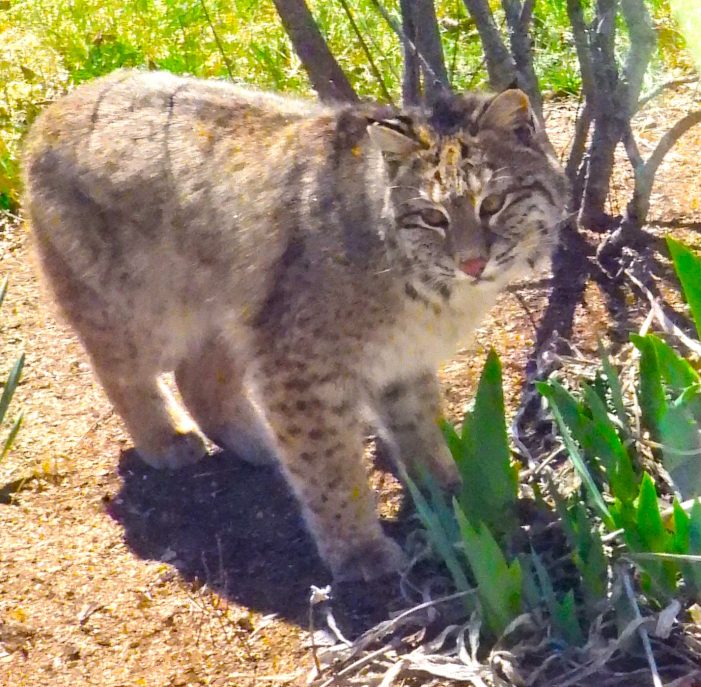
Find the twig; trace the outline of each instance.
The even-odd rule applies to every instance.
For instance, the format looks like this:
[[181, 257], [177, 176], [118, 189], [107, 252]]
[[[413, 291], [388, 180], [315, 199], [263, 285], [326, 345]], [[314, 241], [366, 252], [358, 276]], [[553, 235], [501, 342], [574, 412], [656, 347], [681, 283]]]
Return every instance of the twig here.
[[628, 278], [647, 298], [650, 304], [652, 313], [660, 326], [665, 333], [672, 334], [676, 337], [690, 350], [697, 355], [701, 355], [701, 343], [690, 338], [666, 315], [658, 298], [656, 298], [648, 288], [634, 275], [630, 269], [625, 269], [624, 273]]
[[342, 669], [319, 686], [320, 687], [329, 687], [335, 683], [341, 678], [370, 663], [380, 656], [384, 655], [389, 651], [393, 650], [392, 644], [390, 643], [368, 654]]
[[595, 655], [594, 658], [587, 663], [572, 670], [564, 680], [552, 684], [552, 687], [573, 687], [579, 684], [584, 684], [583, 681], [586, 677], [595, 673], [607, 663], [611, 658], [620, 648], [638, 629], [645, 622], [645, 618], [635, 618], [630, 621], [619, 635], [618, 640], [609, 642], [607, 646]]
[[233, 82], [234, 79], [232, 67], [228, 57], [225, 52], [217, 32], [211, 19], [206, 5], [205, 0], [199, 0], [207, 22], [211, 30], [220, 53], [223, 60], [230, 80]]
[[380, 623], [363, 634], [356, 642], [354, 649], [355, 654], [366, 647], [367, 645], [388, 634], [402, 624], [405, 619], [423, 610], [433, 607], [437, 605], [476, 594], [476, 589], [471, 589], [424, 602], [404, 611], [391, 619]]
[[686, 133], [689, 129], [701, 122], [701, 110], [697, 110], [687, 114], [678, 121], [662, 136], [657, 145], [645, 164], [645, 170], [644, 172], [646, 176], [653, 177], [664, 157], [676, 143], [680, 137]]
[[[655, 687], [663, 687], [651, 646], [649, 637], [646, 629], [640, 624], [637, 629], [639, 635], [643, 646], [650, 669], [653, 685]], [[623, 574], [623, 583], [626, 594], [632, 608], [636, 620], [642, 621], [642, 616], [639, 609], [628, 573], [624, 570]]]
[[638, 171], [644, 167], [644, 161], [640, 152], [632, 130], [630, 120], [626, 120], [625, 129], [623, 135], [623, 143], [634, 173], [638, 173]]
[[701, 123], [701, 110], [697, 110], [687, 114], [674, 124], [660, 139], [645, 163], [636, 169], [634, 191], [631, 199], [627, 206], [624, 220], [621, 230], [639, 229], [646, 220], [650, 204], [650, 198], [658, 168], [669, 151], [686, 132], [694, 126]]
[[518, 291], [513, 291], [512, 294], [526, 314], [535, 333], [537, 334], [538, 326], [532, 313], [525, 301], [521, 295]]
[[449, 77], [449, 83], [452, 89], [454, 81], [456, 68], [457, 64], [458, 44], [461, 37], [462, 29], [462, 25], [460, 21], [461, 16], [460, 9], [460, 4], [459, 0], [456, 0], [457, 9], [456, 14], [458, 23], [455, 38], [453, 43], [453, 47]]
[[425, 72], [435, 81], [441, 82], [439, 77], [432, 68], [429, 62], [415, 44], [408, 37], [401, 27], [396, 21], [384, 8], [378, 0], [370, 0], [385, 21], [396, 34], [404, 45], [408, 47], [409, 51], [419, 59]]
[[309, 600], [309, 611], [308, 615], [310, 639], [310, 644], [317, 675], [321, 675], [322, 671], [321, 665], [318, 658], [315, 640], [314, 607], [317, 605], [330, 599], [330, 587], [328, 586], [321, 588], [311, 585], [311, 592]]
[[388, 90], [385, 82], [380, 71], [377, 66], [372, 56], [372, 54], [354, 18], [351, 10], [346, 0], [339, 0], [342, 6], [350, 24], [367, 59], [371, 70], [376, 79], [387, 102], [394, 107], [394, 102]]
[[658, 552], [627, 552], [625, 557], [635, 560], [647, 560], [651, 561], [658, 560], [665, 560], [679, 562], [701, 563], [701, 555], [691, 554], [678, 554]]
[[664, 91], [677, 86], [687, 84], [699, 82], [699, 75], [688, 77], [673, 79], [663, 83], [657, 87], [651, 92], [640, 99], [636, 108], [636, 112], [640, 111], [644, 106], [664, 92]]
[[[581, 165], [586, 149], [586, 144], [593, 117], [592, 107], [587, 100], [577, 119], [575, 125], [575, 129], [565, 171], [570, 182], [574, 188], [580, 171]], [[575, 201], [580, 199], [576, 196]]]

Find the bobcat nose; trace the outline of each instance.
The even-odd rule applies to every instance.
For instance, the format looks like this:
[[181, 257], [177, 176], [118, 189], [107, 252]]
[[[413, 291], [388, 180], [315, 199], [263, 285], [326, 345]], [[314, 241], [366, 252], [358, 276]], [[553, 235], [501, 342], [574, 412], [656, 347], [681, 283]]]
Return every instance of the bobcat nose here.
[[460, 264], [461, 270], [470, 276], [475, 278], [479, 278], [485, 269], [487, 262], [486, 258], [482, 257], [474, 257], [463, 260]]

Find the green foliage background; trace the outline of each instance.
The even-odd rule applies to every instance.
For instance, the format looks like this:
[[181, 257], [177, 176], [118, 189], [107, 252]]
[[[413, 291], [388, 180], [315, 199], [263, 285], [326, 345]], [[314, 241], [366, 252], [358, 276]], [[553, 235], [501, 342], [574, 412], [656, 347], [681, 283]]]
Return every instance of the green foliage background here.
[[[222, 43], [234, 79], [266, 89], [304, 93], [310, 92], [308, 80], [280, 23], [271, 0], [33, 0], [0, 0], [0, 209], [15, 209], [19, 198], [17, 157], [21, 138], [28, 125], [44, 105], [73, 85], [122, 67], [158, 68], [205, 77], [228, 77], [226, 61], [218, 49], [207, 16], [207, 12]], [[564, 0], [538, 0], [534, 20], [534, 47], [542, 88], [553, 93], [577, 93], [579, 76]], [[449, 72], [456, 89], [482, 87], [486, 76], [477, 31], [461, 0], [437, 0], [436, 4]], [[309, 5], [334, 54], [360, 95], [379, 99], [381, 91], [338, 0], [310, 0]], [[355, 18], [372, 51], [390, 92], [400, 96], [402, 47], [369, 0], [350, 2]], [[659, 70], [677, 64], [683, 42], [670, 17], [669, 0], [649, 0], [660, 38]], [[398, 16], [398, 0], [384, 0], [385, 7]], [[498, 0], [491, 1], [498, 22], [503, 24]]]

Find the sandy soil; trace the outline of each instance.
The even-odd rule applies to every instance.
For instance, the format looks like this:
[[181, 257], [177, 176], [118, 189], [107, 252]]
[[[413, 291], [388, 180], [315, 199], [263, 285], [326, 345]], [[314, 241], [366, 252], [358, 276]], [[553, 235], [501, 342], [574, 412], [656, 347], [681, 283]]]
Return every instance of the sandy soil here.
[[[24, 410], [25, 422], [12, 455], [0, 466], [0, 686], [112, 687], [209, 685], [245, 687], [288, 682], [301, 684], [311, 661], [306, 635], [309, 586], [329, 583], [285, 485], [273, 469], [252, 468], [223, 453], [175, 474], [158, 473], [141, 465], [131, 452], [129, 439], [91, 373], [85, 355], [69, 329], [57, 321], [36, 278], [25, 232], [19, 225], [7, 225], [0, 235], [1, 275], [10, 274], [10, 292], [0, 314], [0, 369], [6, 371], [21, 349], [27, 352], [25, 374], [13, 406]], [[507, 293], [468, 349], [460, 351], [442, 372], [449, 415], [457, 421], [470, 397], [488, 345], [495, 345], [503, 359], [509, 410], [516, 409], [523, 367], [535, 333], [525, 309]], [[701, 130], [698, 126], [672, 151], [661, 168], [653, 198], [651, 224], [696, 243], [701, 222]], [[350, 633], [380, 619], [400, 603], [394, 582], [371, 585], [348, 585], [334, 589], [336, 614]], [[666, 99], [663, 106], [648, 109], [637, 119], [644, 155], [674, 118], [700, 100], [690, 87]], [[594, 350], [597, 334], [605, 334], [609, 316], [598, 290], [591, 285], [577, 314], [576, 340], [585, 354]], [[380, 468], [369, 467], [390, 532], [402, 538], [413, 525], [406, 518], [401, 487]], [[575, 104], [561, 103], [550, 110], [551, 131], [560, 146], [566, 147]], [[526, 288], [520, 294], [535, 318], [547, 303], [548, 291], [542, 287]], [[621, 163], [611, 200], [613, 208], [623, 209], [630, 180]], [[630, 300], [632, 311], [642, 310]]]

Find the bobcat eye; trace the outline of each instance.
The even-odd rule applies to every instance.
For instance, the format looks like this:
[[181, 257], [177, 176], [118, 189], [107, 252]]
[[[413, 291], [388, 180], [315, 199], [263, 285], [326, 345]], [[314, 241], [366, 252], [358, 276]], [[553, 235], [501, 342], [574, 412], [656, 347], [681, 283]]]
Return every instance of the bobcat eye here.
[[425, 208], [420, 213], [421, 219], [428, 225], [433, 227], [446, 228], [449, 222], [448, 218], [444, 212], [437, 208]]
[[504, 202], [504, 197], [499, 194], [490, 194], [481, 200], [479, 211], [480, 216], [488, 216], [496, 214], [503, 206]]

